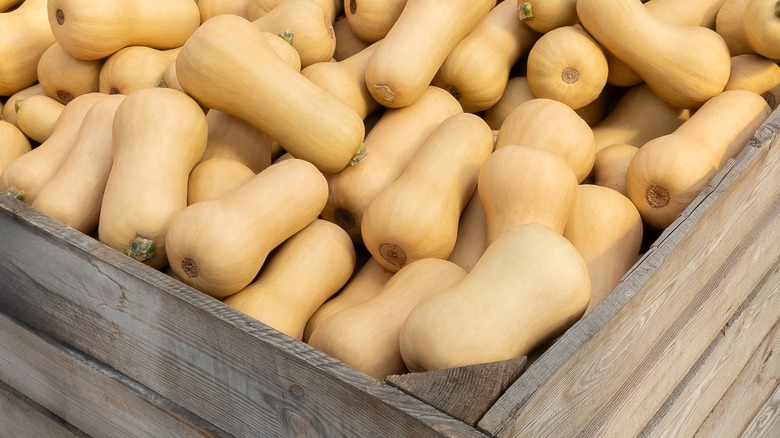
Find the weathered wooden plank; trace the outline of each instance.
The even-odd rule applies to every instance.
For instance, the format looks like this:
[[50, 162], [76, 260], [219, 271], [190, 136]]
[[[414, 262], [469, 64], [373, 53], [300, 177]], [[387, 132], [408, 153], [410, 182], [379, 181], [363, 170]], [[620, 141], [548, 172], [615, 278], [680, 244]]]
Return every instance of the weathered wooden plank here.
[[478, 425], [480, 429], [499, 436], [549, 434], [557, 436], [589, 435], [602, 436], [618, 430], [618, 436], [636, 434], [646, 424], [707, 347], [720, 329], [777, 257], [778, 247], [770, 242], [778, 233], [779, 170], [777, 147], [769, 147], [780, 126], [780, 115], [775, 111], [758, 131], [737, 159], [721, 171], [713, 181], [645, 254], [602, 305], [573, 326], [508, 389]]
[[52, 220], [12, 198], [0, 194], [0, 233], [3, 239], [0, 254], [0, 308], [6, 314], [106, 364], [226, 432], [239, 436], [392, 436], [396, 437], [457, 436], [485, 436], [471, 427], [386, 384], [358, 372], [339, 361], [307, 345], [286, 336], [173, 279]]
[[30, 437], [91, 438], [85, 434], [33, 401], [4, 382], [0, 381], [0, 436], [19, 438]]
[[775, 438], [780, 436], [780, 386], [777, 389], [758, 412], [753, 421], [747, 427], [742, 436], [748, 438]]
[[755, 353], [765, 334], [771, 332], [780, 318], [780, 261], [776, 261], [772, 269], [737, 310], [734, 315], [723, 327], [720, 334], [691, 369], [686, 377], [641, 433], [641, 436], [658, 437], [678, 436], [693, 436]]
[[704, 438], [715, 436], [733, 437], [740, 436], [755, 417], [757, 412], [765, 402], [779, 386], [780, 364], [780, 354], [775, 353], [780, 350], [780, 324], [777, 324], [762, 341], [760, 345], [753, 353], [750, 360], [700, 427], [694, 436]]
[[40, 333], [34, 332], [0, 313], [0, 379], [13, 387], [77, 428], [95, 437], [137, 436], [172, 437], [183, 437], [228, 436], [224, 432], [216, 430], [205, 422], [122, 375]]

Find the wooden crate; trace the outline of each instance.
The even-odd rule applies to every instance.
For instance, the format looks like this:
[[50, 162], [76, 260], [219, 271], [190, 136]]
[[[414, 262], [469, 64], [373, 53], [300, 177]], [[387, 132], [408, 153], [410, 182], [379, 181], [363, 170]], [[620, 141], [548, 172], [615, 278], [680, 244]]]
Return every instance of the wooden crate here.
[[321, 352], [280, 333], [171, 278], [50, 219], [11, 197], [0, 196], [0, 381], [11, 406], [20, 406], [18, 393], [41, 406], [68, 428], [93, 436], [353, 436], [358, 437], [599, 436], [779, 436], [780, 354], [773, 354], [780, 341], [780, 145], [780, 113], [774, 112], [736, 159], [731, 161], [673, 224], [663, 232], [612, 293], [595, 311], [583, 318], [518, 376], [523, 362], [482, 365], [438, 373], [421, 373], [379, 382]]

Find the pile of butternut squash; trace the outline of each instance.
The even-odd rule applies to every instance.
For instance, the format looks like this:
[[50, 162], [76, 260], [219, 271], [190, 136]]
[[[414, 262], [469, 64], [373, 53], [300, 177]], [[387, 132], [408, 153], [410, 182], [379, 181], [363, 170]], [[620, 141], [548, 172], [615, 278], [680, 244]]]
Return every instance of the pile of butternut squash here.
[[780, 4], [775, 0], [259, 0], [0, 0], [0, 104], [0, 189], [51, 217], [296, 339], [303, 341], [374, 377], [510, 359], [542, 349], [606, 299], [656, 233], [672, 223], [728, 160], [735, 158], [780, 100]]

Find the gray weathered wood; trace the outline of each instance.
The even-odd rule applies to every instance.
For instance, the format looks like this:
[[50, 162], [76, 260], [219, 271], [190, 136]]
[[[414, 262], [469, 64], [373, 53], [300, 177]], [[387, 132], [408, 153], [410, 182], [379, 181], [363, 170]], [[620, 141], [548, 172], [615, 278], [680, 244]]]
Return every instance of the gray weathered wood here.
[[0, 311], [102, 362], [226, 432], [239, 436], [391, 436], [395, 437], [456, 436], [484, 436], [475, 429], [386, 384], [358, 372], [331, 357], [274, 330], [208, 296], [52, 220], [10, 197], [0, 194]]
[[94, 437], [141, 436], [168, 437], [185, 437], [228, 436], [223, 432], [215, 430], [206, 423], [124, 376], [42, 334], [34, 332], [0, 313], [0, 379], [32, 399], [45, 408], [86, 433]]
[[758, 412], [751, 423], [747, 427], [742, 436], [749, 438], [775, 438], [780, 436], [780, 386], [777, 389]]
[[90, 438], [88, 435], [78, 430], [30, 399], [26, 396], [0, 380], [0, 436], [19, 438], [55, 437], [62, 438]]
[[737, 159], [731, 162], [661, 236], [600, 306], [572, 327], [509, 388], [478, 425], [483, 431], [500, 436], [612, 436], [628, 436], [639, 433], [672, 393], [752, 289], [761, 279], [780, 254], [780, 246], [772, 241], [780, 237], [780, 146], [769, 146], [780, 126], [780, 115], [775, 111], [758, 131]]

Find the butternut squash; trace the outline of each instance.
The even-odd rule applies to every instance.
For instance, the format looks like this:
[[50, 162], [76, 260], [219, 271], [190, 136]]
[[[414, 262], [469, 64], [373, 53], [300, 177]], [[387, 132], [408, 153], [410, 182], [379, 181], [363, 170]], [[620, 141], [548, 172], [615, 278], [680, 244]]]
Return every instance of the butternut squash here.
[[46, 12], [47, 0], [26, 0], [17, 8], [9, 12], [0, 13], [0, 27], [3, 31], [3, 37], [0, 43], [0, 57], [3, 61], [0, 65], [0, 96], [9, 96], [22, 90], [34, 84], [37, 80], [37, 64], [43, 54], [56, 40], [48, 23]]
[[330, 61], [314, 63], [304, 68], [301, 72], [305, 77], [340, 99], [353, 108], [362, 119], [379, 107], [379, 103], [370, 94], [365, 84], [365, 75], [366, 67], [377, 46], [375, 43], [361, 51], [341, 61], [334, 62]]
[[166, 233], [172, 218], [186, 207], [188, 176], [203, 154], [207, 139], [207, 125], [204, 113], [194, 100], [179, 91], [166, 88], [142, 88], [127, 96], [116, 111], [113, 124], [113, 162], [104, 192], [99, 221], [98, 238], [108, 246], [152, 267], [160, 269], [166, 265]]
[[200, 161], [193, 169], [189, 176], [187, 196], [187, 205], [211, 199], [216, 199], [234, 190], [255, 176], [255, 172], [239, 161], [218, 157], [215, 157]]
[[271, 164], [272, 145], [273, 141], [268, 135], [252, 125], [236, 117], [222, 111], [212, 109], [207, 113], [206, 118], [208, 125], [208, 140], [201, 161], [205, 161], [214, 158], [224, 158], [237, 161], [249, 168], [256, 174]]
[[429, 86], [425, 93], [414, 103], [406, 107], [386, 110], [371, 129], [364, 140], [366, 155], [357, 166], [348, 167], [337, 173], [328, 175], [329, 194], [327, 203], [321, 214], [322, 218], [332, 221], [346, 230], [356, 243], [362, 241], [361, 224], [365, 209], [378, 193], [399, 177], [427, 138], [438, 126], [444, 120], [453, 115], [462, 113], [461, 106], [454, 97], [441, 88]]
[[362, 40], [371, 43], [378, 41], [384, 38], [400, 15], [408, 0], [342, 0], [343, 7], [346, 19], [349, 23], [350, 27], [355, 35]]
[[86, 113], [79, 128], [75, 143], [59, 168], [32, 203], [32, 207], [70, 227], [89, 235], [94, 232], [98, 225], [103, 195], [112, 165], [113, 153], [112, 126], [117, 107], [126, 99], [124, 95], [105, 96], [96, 102]]
[[17, 123], [20, 130], [31, 139], [39, 143], [46, 141], [50, 136], [54, 130], [57, 121], [66, 106], [47, 95], [35, 95], [23, 100], [18, 101], [17, 118]]
[[592, 129], [596, 142], [597, 151], [611, 144], [621, 143], [639, 146], [654, 138], [670, 133], [676, 129], [690, 117], [691, 110], [677, 108], [665, 102], [646, 84], [642, 83], [626, 90], [618, 99], [613, 110], [600, 122], [595, 125]]
[[292, 68], [297, 71], [301, 71], [302, 65], [300, 54], [283, 36], [269, 32], [261, 32], [274, 51]]
[[[176, 60], [177, 77], [182, 88], [204, 106], [229, 113], [248, 122], [267, 134], [294, 156], [312, 162], [323, 173], [334, 173], [359, 160], [365, 129], [362, 119], [353, 109], [294, 70], [279, 57], [259, 31], [247, 20], [235, 15], [217, 15], [203, 23], [184, 45]], [[256, 96], [252, 100], [245, 96]]]
[[266, 265], [256, 280], [240, 291], [228, 297], [224, 301], [227, 305], [242, 312], [291, 337], [302, 340], [306, 322], [319, 307], [345, 284], [352, 274], [356, 260], [355, 250], [351, 240], [344, 230], [333, 223], [316, 218], [314, 221], [282, 243], [279, 247], [268, 259]]
[[546, 33], [560, 27], [569, 26], [573, 26], [579, 22], [576, 10], [576, 0], [516, 0], [517, 17], [530, 28], [540, 33]]
[[559, 336], [582, 316], [590, 299], [590, 282], [587, 265], [575, 247], [559, 233], [539, 224], [525, 224], [512, 229], [490, 245], [475, 266], [461, 281], [426, 298], [410, 311], [399, 333], [400, 352], [409, 371], [433, 370], [512, 359], [528, 354], [535, 348]]
[[[13, 160], [31, 151], [32, 147], [27, 137], [14, 125], [4, 120], [0, 120], [0, 175], [2, 175], [3, 171]], [[0, 178], [0, 185], [3, 184]]]
[[77, 58], [85, 60], [94, 60], [105, 58], [127, 46], [145, 46], [162, 50], [180, 47], [200, 25], [200, 13], [197, 2], [190, 0], [169, 0], [162, 2], [147, 0], [129, 0], [121, 2], [95, 2], [91, 0], [48, 0], [48, 20], [52, 32], [64, 50]]
[[[388, 107], [397, 108], [409, 105], [422, 95], [449, 54], [458, 42], [472, 30], [488, 13], [496, 4], [496, 0], [455, 0], [444, 2], [436, 0], [409, 0], [398, 18], [370, 60], [366, 72], [366, 83], [370, 92], [379, 103]], [[425, 37], [420, 39], [419, 34], [421, 23], [425, 23]]]
[[40, 83], [36, 83], [36, 84], [21, 90], [15, 93], [8, 98], [7, 101], [2, 110], [2, 119], [12, 124], [18, 128], [17, 117], [17, 103], [28, 97], [35, 95], [44, 95], [46, 94]]
[[496, 140], [496, 149], [511, 144], [524, 145], [548, 150], [558, 155], [566, 161], [576, 175], [578, 181], [583, 181], [591, 171], [595, 157], [596, 148], [593, 131], [587, 123], [569, 106], [559, 101], [543, 98], [535, 98], [516, 107], [506, 118], [502, 124]]
[[448, 259], [460, 266], [466, 271], [470, 271], [484, 252], [487, 246], [487, 225], [478, 190], [474, 190], [473, 194], [461, 213], [458, 225], [458, 232], [455, 245]]
[[628, 196], [626, 186], [626, 173], [631, 161], [639, 148], [637, 146], [621, 143], [615, 143], [602, 148], [597, 152], [592, 175], [594, 184], [612, 189], [620, 193], [625, 196]]
[[312, 315], [307, 322], [304, 329], [303, 340], [307, 343], [311, 334], [329, 317], [342, 310], [366, 301], [377, 294], [394, 274], [394, 273], [384, 268], [371, 256], [339, 291], [336, 295], [321, 305]]
[[545, 33], [533, 46], [528, 54], [527, 71], [528, 84], [535, 97], [557, 100], [566, 104], [573, 109], [578, 109], [596, 100], [603, 90], [607, 82], [608, 66], [603, 50], [598, 42], [579, 26], [562, 26]]
[[[336, 40], [331, 20], [321, 4], [315, 0], [285, 0], [261, 17], [254, 16], [250, 5], [248, 16], [253, 25], [260, 31], [283, 35], [299, 54], [302, 68], [314, 63], [331, 60], [335, 50]], [[332, 0], [326, 1], [332, 4]]]
[[234, 294], [250, 284], [257, 275], [272, 250], [316, 219], [327, 199], [327, 183], [323, 175], [310, 163], [304, 160], [291, 158], [273, 164], [233, 191], [219, 198], [189, 205], [175, 216], [169, 226], [166, 243], [169, 263], [174, 273], [185, 283], [214, 297], [221, 298]]
[[184, 92], [179, 83], [176, 74], [176, 64], [174, 59], [166, 68], [163, 73], [162, 78], [162, 82], [158, 85], [160, 86], [173, 89]]
[[38, 81], [47, 95], [63, 104], [67, 104], [75, 97], [86, 93], [99, 91], [100, 72], [103, 65], [104, 59], [87, 61], [76, 58], [65, 51], [59, 43], [53, 43], [42, 55], [37, 66]]
[[[576, 3], [577, 12], [583, 26], [602, 46], [635, 70], [662, 100], [674, 106], [682, 108], [695, 108], [722, 91], [728, 79], [730, 66], [730, 53], [723, 39], [713, 30], [699, 26], [678, 26], [668, 24], [657, 18], [639, 1], [607, 0], [581, 0]], [[695, 58], [689, 55], [696, 52]]]
[[508, 145], [494, 151], [484, 163], [479, 173], [477, 186], [486, 221], [487, 243], [489, 245], [510, 229], [526, 223], [536, 223], [541, 224], [559, 233], [563, 233], [566, 223], [574, 204], [578, 182], [571, 169], [562, 158], [550, 151], [529, 146]]
[[[255, 20], [267, 14], [287, 0], [249, 0], [247, 7], [247, 18], [250, 20]], [[342, 0], [316, 0], [318, 4], [322, 7], [325, 12], [325, 15], [331, 23], [337, 18], [336, 12], [336, 3], [340, 3]]]
[[588, 266], [588, 273], [591, 283], [591, 298], [585, 314], [589, 313], [612, 292], [623, 276], [638, 259], [643, 237], [643, 224], [639, 212], [633, 203], [625, 196], [610, 188], [589, 184], [580, 184], [577, 189], [577, 194], [573, 209], [567, 221], [563, 236], [569, 240], [580, 253]]
[[0, 12], [5, 12], [12, 8], [20, 4], [25, 0], [1, 0], [0, 3]]
[[746, 41], [754, 52], [767, 58], [775, 60], [780, 60], [780, 48], [777, 43], [780, 39], [780, 8], [777, 4], [777, 0], [748, 0], [745, 6], [742, 26]]
[[772, 93], [780, 84], [780, 67], [777, 63], [762, 56], [753, 54], [744, 54], [732, 57], [731, 75], [725, 87], [726, 90], [735, 89], [743, 89], [755, 92], [761, 95], [767, 102], [772, 110], [777, 107], [778, 100], [776, 95]]
[[353, 33], [349, 23], [345, 16], [341, 16], [334, 21], [333, 25], [336, 42], [336, 47], [333, 56], [334, 60], [339, 61], [343, 60], [363, 50], [371, 44], [360, 39]]
[[632, 160], [627, 171], [626, 180], [628, 196], [637, 207], [644, 221], [651, 226], [661, 230], [668, 227], [706, 185], [727, 160], [737, 155], [770, 113], [769, 106], [759, 94], [745, 90], [727, 90], [709, 100], [675, 131], [647, 142], [641, 147]]
[[248, 18], [248, 9], [250, 0], [197, 0], [197, 4], [202, 22], [216, 15], [227, 14], [233, 14]]
[[537, 33], [517, 19], [515, 5], [511, 1], [499, 3], [464, 37], [454, 47], [447, 56], [433, 79], [433, 84], [449, 91], [461, 104], [465, 112], [479, 112], [491, 107], [499, 100], [504, 92], [512, 68], [518, 61], [520, 57], [526, 55], [539, 38]]
[[715, 30], [723, 38], [726, 43], [731, 55], [734, 56], [745, 54], [755, 53], [747, 40], [743, 23], [745, 14], [745, 10], [748, 0], [726, 0], [719, 10], [716, 16], [716, 21]]
[[163, 79], [164, 70], [174, 61], [181, 47], [164, 50], [160, 50], [144, 46], [131, 46], [120, 49], [106, 59], [99, 76], [99, 91], [108, 94], [123, 94], [128, 95], [142, 88], [158, 87]]
[[29, 152], [17, 158], [7, 165], [0, 176], [0, 190], [27, 203], [32, 204], [40, 191], [53, 176], [70, 152], [76, 140], [80, 126], [87, 112], [95, 103], [106, 95], [99, 93], [87, 93], [76, 98], [66, 105], [55, 126], [54, 130], [47, 140]]
[[392, 374], [402, 374], [407, 371], [400, 351], [399, 340], [401, 328], [408, 313], [425, 298], [438, 291], [456, 284], [466, 276], [466, 272], [454, 263], [436, 258], [415, 260], [400, 270], [389, 280], [378, 294], [368, 300], [345, 309], [324, 320], [308, 339], [310, 345], [339, 359], [356, 369], [378, 379], [382, 379]]
[[425, 258], [448, 258], [457, 238], [459, 217], [475, 188], [480, 167], [493, 150], [493, 133], [482, 118], [470, 113], [460, 113], [445, 119], [429, 136], [400, 176], [380, 192], [369, 204], [364, 213], [361, 226], [363, 242], [374, 258], [388, 270], [397, 271], [409, 262]]

